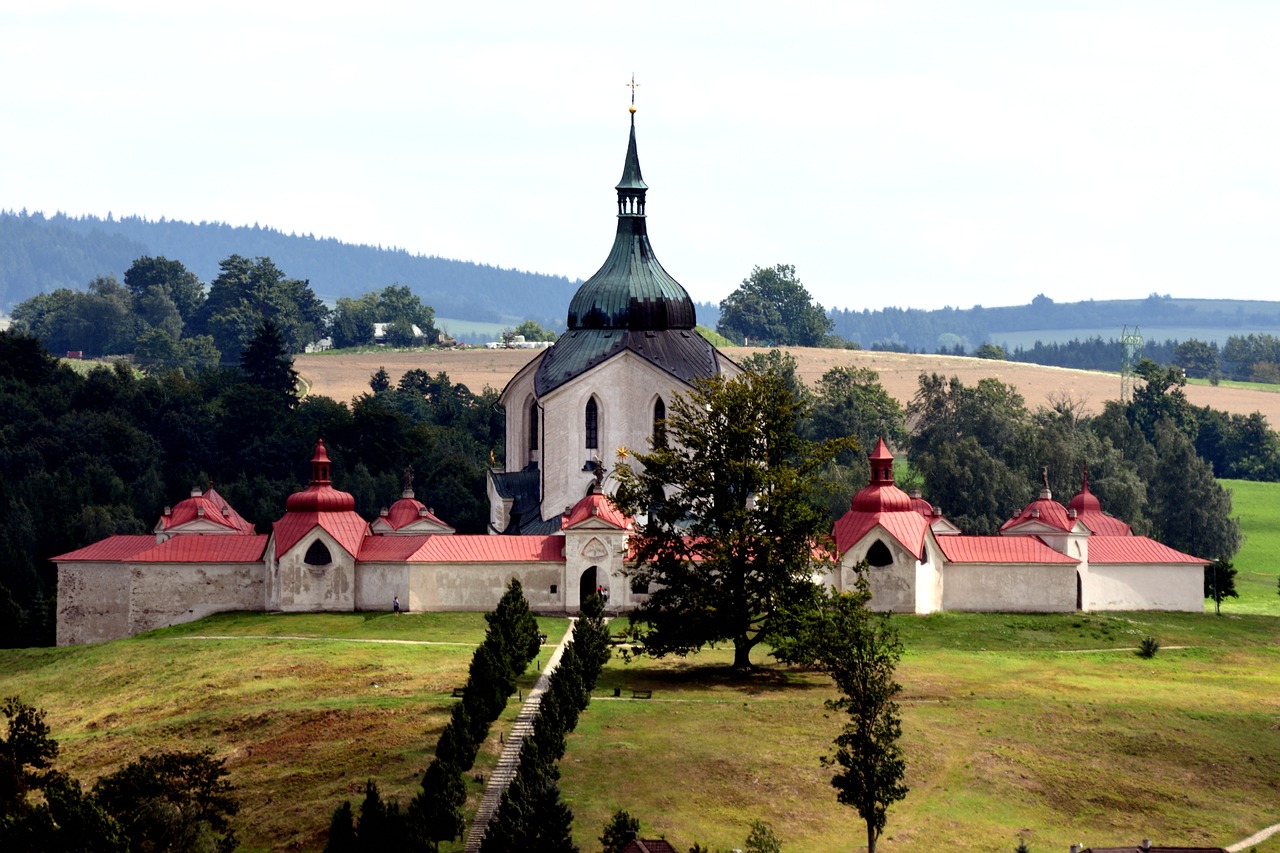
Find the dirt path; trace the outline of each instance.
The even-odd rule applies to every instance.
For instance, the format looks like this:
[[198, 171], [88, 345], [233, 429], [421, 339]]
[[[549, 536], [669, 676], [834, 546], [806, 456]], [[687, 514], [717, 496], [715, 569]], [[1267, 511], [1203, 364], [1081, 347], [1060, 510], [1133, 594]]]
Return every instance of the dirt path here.
[[[1032, 409], [1066, 397], [1076, 401], [1091, 413], [1098, 413], [1106, 401], [1120, 396], [1120, 379], [1118, 374], [952, 356], [806, 348], [788, 350], [797, 360], [800, 377], [811, 385], [834, 366], [866, 367], [877, 371], [886, 390], [904, 405], [916, 394], [920, 373], [934, 373], [958, 377], [967, 385], [975, 385], [980, 378], [993, 377], [1016, 387]], [[393, 384], [410, 368], [447, 373], [451, 380], [478, 392], [487, 386], [500, 391], [516, 372], [538, 354], [534, 351], [467, 349], [420, 352], [389, 351], [346, 355], [307, 354], [295, 357], [295, 367], [314, 392], [348, 404], [355, 396], [370, 392], [369, 379], [381, 366], [386, 369]], [[1193, 404], [1245, 415], [1260, 410], [1274, 429], [1280, 422], [1280, 392], [1201, 385], [1187, 385], [1186, 394]], [[735, 361], [764, 350], [757, 348], [726, 348], [723, 352]]]
[[1242, 841], [1224, 848], [1229, 853], [1236, 853], [1261, 842], [1280, 832], [1280, 824], [1275, 824], [1260, 831]]

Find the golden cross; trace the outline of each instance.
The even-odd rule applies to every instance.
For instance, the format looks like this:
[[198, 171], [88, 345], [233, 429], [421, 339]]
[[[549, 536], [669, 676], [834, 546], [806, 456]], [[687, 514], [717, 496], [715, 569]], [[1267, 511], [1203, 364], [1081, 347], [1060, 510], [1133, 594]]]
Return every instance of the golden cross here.
[[634, 108], [635, 96], [635, 90], [640, 84], [635, 81], [635, 77], [633, 72], [630, 83], [626, 84], [631, 90], [631, 104]]

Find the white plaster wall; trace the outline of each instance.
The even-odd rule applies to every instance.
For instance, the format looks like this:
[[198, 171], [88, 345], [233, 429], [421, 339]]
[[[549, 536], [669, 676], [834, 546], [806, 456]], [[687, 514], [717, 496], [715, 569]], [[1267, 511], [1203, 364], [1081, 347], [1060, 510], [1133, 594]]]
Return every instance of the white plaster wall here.
[[58, 565], [57, 582], [56, 642], [59, 646], [106, 641], [129, 636], [130, 568], [126, 565], [102, 563], [76, 563]]
[[1076, 600], [1076, 566], [1072, 564], [1032, 565], [970, 564], [948, 564], [942, 569], [943, 581], [942, 608], [946, 610], [988, 612], [1074, 612]]
[[512, 577], [518, 578], [532, 610], [542, 613], [566, 613], [565, 597], [566, 582], [562, 563], [502, 563], [410, 564], [411, 606], [420, 611], [490, 611], [495, 608]]
[[[652, 435], [654, 401], [661, 394], [669, 413], [674, 395], [687, 391], [689, 386], [634, 354], [625, 351], [556, 389], [541, 400], [544, 412], [540, 451], [543, 488], [542, 513], [545, 519], [560, 513], [584, 496], [593, 476], [582, 470], [587, 461], [597, 457], [611, 470], [617, 463], [616, 451], [620, 446], [647, 453]], [[599, 447], [592, 450], [585, 447], [585, 403], [595, 395], [599, 408]]]
[[932, 538], [932, 534], [927, 534], [925, 549], [925, 561], [918, 564], [916, 569], [915, 590], [916, 595], [915, 612], [922, 615], [933, 613], [942, 609], [943, 592], [942, 569], [943, 558]]
[[215, 613], [239, 610], [260, 611], [265, 609], [265, 563], [201, 564], [148, 564], [132, 566], [129, 612], [129, 635], [135, 634], [161, 627], [194, 621]]
[[865, 536], [841, 557], [841, 575], [839, 589], [846, 591], [853, 590], [857, 575], [853, 567], [866, 557], [867, 552], [877, 540], [885, 542], [893, 558], [892, 564], [884, 567], [869, 566], [869, 578], [872, 597], [869, 606], [872, 610], [899, 613], [916, 613], [916, 589], [918, 560], [894, 539], [878, 528]]
[[568, 612], [578, 612], [581, 606], [579, 581], [584, 571], [593, 566], [597, 567], [597, 576], [608, 592], [607, 611], [616, 612], [625, 606], [630, 592], [630, 581], [623, 575], [626, 540], [625, 532], [604, 524], [600, 528], [579, 528], [565, 532], [565, 551], [566, 565], [564, 575], [566, 579], [565, 605]]
[[[536, 362], [540, 361], [545, 352], [540, 352], [538, 356], [516, 374], [504, 389], [501, 401], [506, 411], [505, 430], [505, 471], [521, 471], [529, 461], [527, 434], [529, 409], [528, 404], [534, 396], [534, 380], [536, 373]], [[542, 434], [546, 430], [540, 430], [538, 454], [542, 452]]]
[[1203, 566], [1191, 564], [1171, 566], [1149, 565], [1104, 565], [1090, 564], [1082, 576], [1082, 605], [1084, 610], [1160, 610], [1194, 612], [1204, 612], [1203, 581]]
[[411, 563], [366, 563], [357, 565], [355, 576], [355, 598], [354, 609], [358, 611], [392, 611], [394, 597], [399, 596], [402, 611], [414, 611], [422, 609], [413, 599], [411, 583]]
[[[287, 552], [279, 557], [277, 572], [279, 588], [279, 610], [287, 612], [350, 611], [355, 610], [354, 559], [325, 532], [316, 527]], [[317, 538], [324, 542], [333, 560], [328, 566], [310, 566], [303, 561], [308, 549]]]

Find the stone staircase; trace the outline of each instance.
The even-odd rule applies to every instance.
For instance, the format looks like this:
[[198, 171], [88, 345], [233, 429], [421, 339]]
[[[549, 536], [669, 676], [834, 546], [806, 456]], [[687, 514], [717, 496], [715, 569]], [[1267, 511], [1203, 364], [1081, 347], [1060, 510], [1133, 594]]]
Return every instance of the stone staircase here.
[[518, 768], [521, 746], [525, 737], [530, 734], [551, 675], [557, 667], [564, 649], [572, 637], [576, 626], [576, 619], [571, 619], [569, 626], [559, 645], [554, 649], [545, 668], [525, 699], [510, 733], [506, 734], [504, 745], [498, 762], [489, 779], [474, 821], [467, 836], [465, 853], [478, 853], [488, 826], [498, 808], [503, 793], [513, 779]]

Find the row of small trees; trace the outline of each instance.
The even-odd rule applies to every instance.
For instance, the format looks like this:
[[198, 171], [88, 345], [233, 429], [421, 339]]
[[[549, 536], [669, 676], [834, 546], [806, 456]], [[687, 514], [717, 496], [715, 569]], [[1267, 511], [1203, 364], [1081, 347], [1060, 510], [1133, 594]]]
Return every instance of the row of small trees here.
[[360, 818], [356, 822], [349, 800], [335, 810], [330, 825], [327, 853], [350, 853], [387, 850], [435, 851], [440, 841], [456, 839], [464, 830], [461, 808], [467, 798], [463, 775], [473, 766], [477, 751], [516, 688], [516, 681], [538, 654], [542, 638], [518, 580], [512, 580], [494, 612], [485, 615], [488, 625], [485, 638], [473, 655], [461, 702], [456, 703], [436, 745], [435, 756], [424, 774], [420, 790], [404, 811], [395, 800], [383, 801], [373, 780], [367, 783]]
[[560, 799], [558, 762], [564, 754], [567, 734], [575, 728], [580, 714], [587, 706], [599, 676], [610, 655], [608, 629], [603, 617], [604, 601], [601, 595], [593, 595], [584, 603], [571, 640], [566, 646], [541, 698], [532, 734], [523, 741], [516, 775], [503, 796], [481, 846], [482, 853], [518, 853], [535, 850], [545, 853], [578, 853], [572, 838], [572, 810]]

